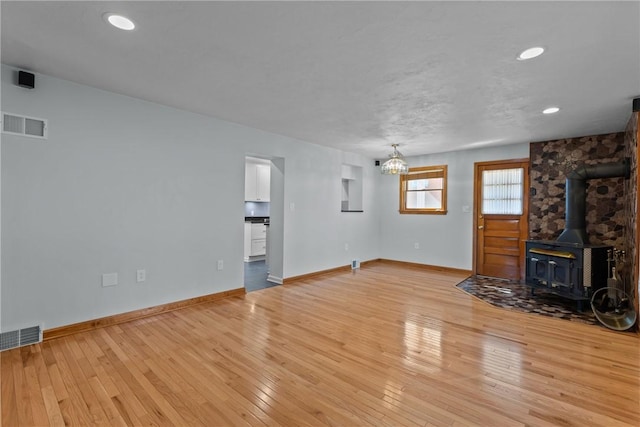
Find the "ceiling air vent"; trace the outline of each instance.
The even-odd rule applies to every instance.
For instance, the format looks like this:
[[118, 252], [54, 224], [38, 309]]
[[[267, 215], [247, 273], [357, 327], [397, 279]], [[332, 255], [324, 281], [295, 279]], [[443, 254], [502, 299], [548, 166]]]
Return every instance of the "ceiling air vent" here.
[[47, 124], [46, 120], [2, 112], [2, 133], [26, 136], [43, 139], [47, 139]]

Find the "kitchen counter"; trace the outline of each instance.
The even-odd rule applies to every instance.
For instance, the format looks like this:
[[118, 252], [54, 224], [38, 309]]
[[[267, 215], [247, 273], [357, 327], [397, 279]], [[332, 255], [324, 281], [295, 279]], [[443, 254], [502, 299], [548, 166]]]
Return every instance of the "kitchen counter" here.
[[263, 223], [268, 225], [270, 221], [270, 218], [268, 217], [245, 217], [245, 222], [256, 223]]

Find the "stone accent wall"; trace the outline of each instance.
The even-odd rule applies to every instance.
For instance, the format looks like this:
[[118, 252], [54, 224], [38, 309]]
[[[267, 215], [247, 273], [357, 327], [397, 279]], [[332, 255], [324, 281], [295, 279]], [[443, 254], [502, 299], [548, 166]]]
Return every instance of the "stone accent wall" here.
[[[604, 135], [599, 135], [530, 143], [530, 177], [529, 238], [537, 240], [555, 240], [565, 227], [565, 179], [567, 174], [582, 164], [594, 164], [623, 161], [626, 154], [623, 132]], [[587, 180], [586, 218], [588, 235], [592, 244], [601, 244], [612, 245], [619, 249], [625, 246], [625, 210], [624, 205], [625, 183], [623, 177]]]
[[629, 158], [631, 163], [631, 176], [629, 180], [625, 181], [624, 219], [625, 235], [623, 248], [627, 253], [627, 265], [622, 274], [623, 280], [625, 280], [627, 291], [632, 293], [636, 312], [638, 312], [640, 291], [638, 281], [638, 264], [639, 260], [638, 253], [637, 229], [638, 221], [638, 145], [640, 112], [632, 113], [624, 135], [625, 156]]

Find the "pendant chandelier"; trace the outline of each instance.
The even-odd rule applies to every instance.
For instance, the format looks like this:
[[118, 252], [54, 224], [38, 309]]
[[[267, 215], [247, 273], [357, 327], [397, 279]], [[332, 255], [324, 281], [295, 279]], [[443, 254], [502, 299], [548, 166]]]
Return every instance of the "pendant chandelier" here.
[[391, 144], [394, 150], [389, 159], [382, 165], [381, 169], [381, 173], [387, 175], [404, 175], [408, 174], [409, 170], [408, 165], [401, 153], [397, 149], [398, 144]]

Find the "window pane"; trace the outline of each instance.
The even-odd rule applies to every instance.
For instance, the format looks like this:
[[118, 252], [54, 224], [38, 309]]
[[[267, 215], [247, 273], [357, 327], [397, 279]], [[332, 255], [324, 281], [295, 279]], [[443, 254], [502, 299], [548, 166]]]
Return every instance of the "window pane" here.
[[443, 189], [443, 185], [444, 181], [443, 178], [434, 178], [429, 180], [429, 188], [432, 189], [439, 189], [439, 190]]
[[409, 180], [407, 183], [407, 190], [411, 191], [422, 190], [426, 188], [426, 185], [428, 185], [425, 181], [429, 182], [427, 181], [429, 180]]
[[410, 177], [407, 183], [407, 190], [412, 191], [438, 189], [443, 189], [443, 178], [418, 179], [410, 179]]
[[406, 208], [409, 209], [438, 209], [442, 208], [442, 190], [431, 190], [427, 191], [407, 191]]
[[523, 211], [523, 182], [524, 172], [523, 168], [516, 168], [514, 169], [508, 169], [483, 171], [482, 206], [482, 214], [488, 214], [522, 215]]

